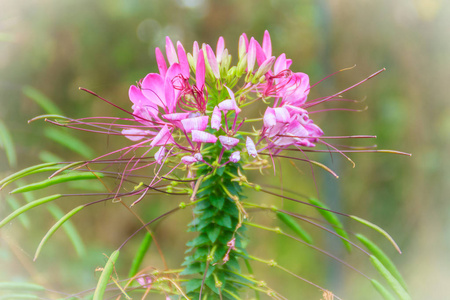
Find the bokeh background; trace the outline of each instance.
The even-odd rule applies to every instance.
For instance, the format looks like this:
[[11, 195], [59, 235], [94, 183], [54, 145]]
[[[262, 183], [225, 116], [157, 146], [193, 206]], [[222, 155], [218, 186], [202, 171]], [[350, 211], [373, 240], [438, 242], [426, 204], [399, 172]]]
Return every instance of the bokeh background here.
[[[314, 119], [328, 135], [357, 134], [376, 134], [376, 141], [349, 141], [353, 145], [369, 145], [374, 142], [381, 148], [411, 152], [412, 157], [383, 154], [351, 154], [357, 165], [355, 169], [345, 160], [335, 155], [314, 156], [340, 174], [340, 179], [334, 179], [323, 171], [316, 169], [313, 179], [308, 165], [297, 165], [297, 169], [285, 162], [282, 178], [268, 173], [263, 177], [253, 173], [251, 180], [279, 185], [318, 197], [333, 208], [370, 220], [386, 229], [396, 239], [403, 251], [401, 256], [379, 235], [348, 221], [349, 229], [363, 232], [385, 249], [404, 275], [414, 299], [447, 299], [450, 279], [450, 237], [449, 233], [450, 207], [448, 196], [450, 192], [450, 108], [449, 104], [450, 56], [450, 2], [442, 0], [355, 1], [261, 0], [170, 0], [166, 1], [114, 0], [18, 1], [0, 0], [0, 125], [7, 128], [14, 146], [4, 145], [0, 149], [0, 177], [49, 157], [48, 151], [66, 160], [81, 160], [80, 154], [54, 142], [44, 128], [52, 126], [43, 122], [27, 124], [27, 120], [46, 112], [31, 97], [37, 91], [45, 95], [67, 116], [124, 116], [120, 111], [78, 90], [79, 85], [93, 90], [122, 107], [129, 107], [128, 87], [148, 73], [157, 71], [154, 56], [154, 47], [163, 47], [165, 35], [182, 42], [189, 51], [194, 40], [215, 45], [218, 37], [223, 36], [231, 53], [236, 54], [239, 35], [244, 32], [261, 40], [265, 29], [271, 32], [274, 54], [284, 53], [294, 61], [292, 69], [308, 73], [313, 83], [340, 69], [356, 66], [325, 81], [311, 91], [311, 97], [325, 96], [348, 87], [384, 67], [388, 70], [348, 93], [347, 97], [365, 101], [353, 107], [369, 109], [360, 113], [336, 111], [314, 115]], [[32, 262], [33, 253], [40, 239], [54, 222], [44, 207], [28, 213], [28, 227], [17, 221], [0, 231], [0, 281], [31, 281], [43, 284], [52, 289], [71, 293], [95, 286], [98, 275], [94, 270], [105, 263], [104, 253], [108, 254], [124, 241], [140, 224], [121, 206], [110, 203], [96, 207], [75, 217], [73, 221], [85, 245], [84, 255], [79, 257], [62, 230], [54, 236], [37, 262]], [[272, 258], [299, 274], [333, 291], [345, 299], [378, 299], [378, 295], [364, 278], [315, 252], [277, 236], [250, 230], [253, 251], [263, 258]], [[184, 224], [190, 219], [189, 213], [167, 219], [154, 228], [171, 268], [176, 268], [182, 261], [186, 237]], [[289, 299], [321, 299], [318, 290], [274, 269], [255, 265], [262, 278]], [[370, 276], [378, 276], [364, 257], [346, 254], [337, 241], [316, 231], [314, 235], [320, 245], [349, 261]], [[127, 142], [119, 138], [108, 138], [72, 131], [67, 133], [87, 143], [97, 155], [117, 148]], [[146, 220], [158, 216], [180, 200], [156, 196], [140, 204], [137, 210]], [[131, 257], [139, 243], [139, 239], [128, 244], [117, 271], [127, 274]], [[6, 190], [1, 192], [0, 217], [7, 215], [14, 201], [24, 203], [22, 198], [10, 199]], [[301, 212], [306, 208], [252, 194], [264, 201]], [[152, 248], [145, 263], [162, 268], [157, 252]], [[57, 202], [60, 209], [66, 212], [84, 199]], [[273, 225], [277, 222], [270, 214], [260, 214], [254, 219]]]

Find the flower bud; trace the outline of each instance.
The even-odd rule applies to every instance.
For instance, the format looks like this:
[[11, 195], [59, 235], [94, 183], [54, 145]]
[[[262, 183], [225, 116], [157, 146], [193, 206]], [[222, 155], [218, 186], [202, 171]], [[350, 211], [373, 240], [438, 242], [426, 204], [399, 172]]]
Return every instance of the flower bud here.
[[230, 156], [230, 161], [233, 161], [231, 162], [236, 163], [240, 161], [240, 151], [237, 151], [233, 152]]

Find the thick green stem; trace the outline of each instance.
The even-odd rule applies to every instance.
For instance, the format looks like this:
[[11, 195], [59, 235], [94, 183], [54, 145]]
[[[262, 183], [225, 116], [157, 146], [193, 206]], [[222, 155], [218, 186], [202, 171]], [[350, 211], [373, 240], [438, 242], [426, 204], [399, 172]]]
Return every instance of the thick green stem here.
[[[240, 184], [231, 180], [238, 176], [238, 170], [241, 166], [237, 163], [229, 163], [213, 170], [206, 164], [199, 166], [196, 176], [210, 175], [205, 177], [197, 189], [196, 198], [201, 200], [194, 207], [194, 219], [189, 225], [189, 231], [198, 233], [197, 237], [187, 243], [189, 255], [185, 258], [184, 264], [186, 267], [181, 274], [194, 276], [186, 283], [186, 291], [192, 299], [200, 299], [206, 296], [207, 299], [236, 299], [241, 285], [237, 282], [243, 278], [234, 275], [240, 271], [236, 249], [244, 252], [243, 237], [244, 226], [242, 224], [247, 215], [240, 202], [242, 198]], [[217, 157], [220, 152], [219, 146], [211, 148], [210, 157]], [[227, 161], [230, 154], [227, 150], [222, 157], [222, 162]], [[210, 165], [214, 165], [214, 161], [210, 161]]]

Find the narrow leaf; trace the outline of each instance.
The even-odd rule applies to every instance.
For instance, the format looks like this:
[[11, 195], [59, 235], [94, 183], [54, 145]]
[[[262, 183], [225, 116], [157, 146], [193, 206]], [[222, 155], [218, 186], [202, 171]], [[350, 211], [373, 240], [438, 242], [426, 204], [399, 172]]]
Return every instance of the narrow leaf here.
[[356, 236], [365, 247], [377, 258], [400, 283], [406, 291], [408, 289], [407, 286], [400, 273], [393, 263], [388, 257], [380, 248], [367, 238], [361, 234], [356, 234]]
[[386, 268], [375, 256], [371, 255], [370, 258], [371, 262], [378, 271], [385, 279], [401, 300], [411, 300], [410, 296], [407, 292], [397, 280]]
[[119, 254], [119, 250], [115, 250], [111, 255], [108, 260], [101, 274], [94, 293], [93, 300], [103, 300], [105, 291], [110, 278], [114, 268], [114, 265], [118, 258]]
[[54, 195], [42, 198], [39, 199], [31, 202], [21, 207], [13, 212], [0, 222], [0, 228], [2, 227], [18, 216], [27, 211], [35, 207], [40, 205], [57, 199], [61, 197], [63, 195], [57, 194]]
[[0, 291], [11, 290], [30, 291], [45, 291], [45, 288], [39, 285], [31, 283], [17, 282], [0, 282]]
[[40, 169], [56, 165], [56, 163], [43, 163], [45, 164], [41, 164], [37, 165], [24, 169], [9, 176], [0, 181], [0, 190], [2, 189], [8, 184], [16, 180], [25, 176], [31, 172], [33, 171], [40, 170]]
[[152, 235], [148, 232], [146, 232], [146, 234], [142, 241], [138, 250], [134, 257], [131, 268], [128, 275], [130, 278], [136, 275], [145, 256], [152, 242]]
[[[344, 229], [343, 225], [335, 215], [331, 212], [326, 210], [318, 209], [316, 210], [321, 214], [323, 218], [333, 226], [336, 233], [345, 238], [349, 238], [347, 233]], [[318, 200], [313, 198], [308, 198], [309, 202], [312, 204], [322, 208], [328, 209], [330, 208]], [[351, 247], [350, 243], [343, 239], [341, 239], [342, 242], [348, 251], [350, 251]]]
[[8, 130], [1, 120], [0, 121], [0, 146], [1, 146], [5, 149], [5, 153], [9, 164], [11, 167], [15, 167], [17, 164], [17, 159], [15, 151], [14, 146], [13, 140]]
[[380, 227], [368, 221], [363, 219], [356, 216], [349, 216], [353, 219], [371, 228], [380, 233], [388, 239], [395, 248], [400, 254], [402, 253], [399, 247], [393, 238], [384, 230]]
[[10, 194], [21, 193], [41, 189], [53, 185], [65, 182], [76, 180], [82, 180], [102, 178], [104, 174], [96, 172], [91, 173], [89, 172], [76, 172], [57, 176], [38, 182], [34, 183], [14, 189]]
[[46, 137], [73, 151], [78, 154], [88, 159], [94, 157], [94, 152], [91, 147], [86, 144], [80, 140], [70, 135], [66, 132], [60, 129], [51, 127], [45, 129], [44, 133]]
[[382, 285], [377, 281], [375, 279], [371, 279], [371, 282], [372, 284], [375, 288], [385, 300], [396, 300], [396, 298]]
[[22, 90], [25, 95], [34, 101], [45, 111], [49, 114], [63, 115], [61, 114], [63, 114], [61, 110], [46, 96], [43, 93], [36, 89], [30, 86], [24, 86]]
[[36, 260], [42, 249], [44, 245], [48, 240], [56, 231], [60, 227], [69, 219], [78, 212], [86, 206], [82, 205], [81, 205], [73, 209], [56, 222], [50, 229], [43, 238], [38, 246], [34, 257], [34, 261]]
[[288, 215], [278, 211], [277, 210], [276, 214], [279, 219], [298, 235], [301, 239], [310, 244], [314, 243], [310, 235], [292, 218]]

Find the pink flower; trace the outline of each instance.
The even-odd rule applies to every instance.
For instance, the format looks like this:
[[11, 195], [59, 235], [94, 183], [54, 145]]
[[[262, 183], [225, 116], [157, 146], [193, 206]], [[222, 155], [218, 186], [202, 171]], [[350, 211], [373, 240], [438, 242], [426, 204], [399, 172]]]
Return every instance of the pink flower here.
[[174, 142], [173, 138], [169, 130], [167, 125], [164, 125], [164, 126], [161, 130], [154, 138], [150, 145], [153, 147], [158, 146], [164, 146], [169, 144], [173, 144]]
[[123, 135], [132, 141], [137, 141], [142, 140], [142, 139], [151, 135], [153, 135], [151, 131], [138, 129], [130, 128], [132, 129], [123, 129], [122, 132]]
[[150, 288], [152, 283], [152, 278], [149, 276], [142, 276], [144, 277], [140, 277], [136, 278], [136, 281], [144, 288]]
[[181, 158], [181, 162], [187, 165], [193, 164], [193, 163], [197, 162], [197, 159], [193, 156], [184, 156]]
[[246, 145], [247, 151], [250, 156], [255, 157], [257, 156], [257, 153], [256, 148], [254, 143], [250, 137], [247, 137], [246, 141]]
[[188, 133], [192, 132], [192, 130], [197, 130], [204, 131], [206, 128], [208, 124], [209, 118], [208, 116], [199, 116], [201, 117], [197, 117], [189, 118], [181, 120], [184, 130]]
[[240, 161], [240, 151], [237, 151], [233, 152], [230, 156], [230, 161], [234, 163], [236, 163]]
[[158, 164], [162, 164], [162, 160], [164, 157], [166, 153], [166, 150], [164, 146], [162, 146], [155, 154], [154, 156], [156, 161]]

